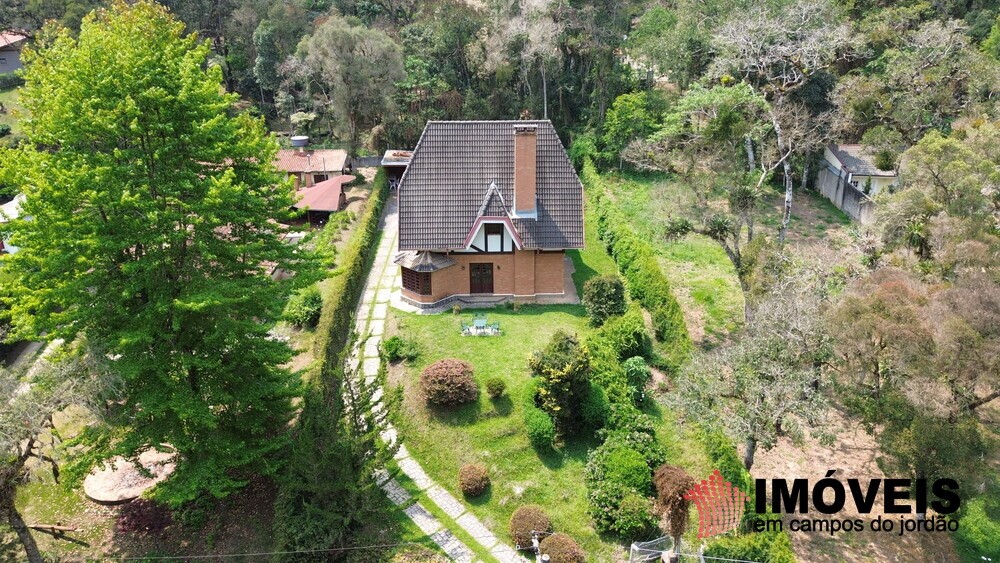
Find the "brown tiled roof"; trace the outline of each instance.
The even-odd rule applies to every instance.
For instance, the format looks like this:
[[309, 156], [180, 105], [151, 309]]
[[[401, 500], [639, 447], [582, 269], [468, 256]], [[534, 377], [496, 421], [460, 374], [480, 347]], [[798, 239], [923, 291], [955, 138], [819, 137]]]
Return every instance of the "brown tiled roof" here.
[[276, 167], [289, 173], [308, 172], [321, 172], [328, 171], [332, 173], [339, 173], [344, 169], [347, 158], [346, 151], [338, 149], [314, 149], [301, 152], [295, 149], [283, 149], [278, 151], [275, 161]]
[[535, 124], [537, 128], [537, 219], [514, 218], [512, 222], [527, 249], [549, 249], [582, 248], [584, 243], [582, 186], [551, 123], [547, 121], [430, 121], [426, 126], [402, 180], [399, 195], [399, 250], [440, 250], [464, 248], [464, 241], [479, 215], [503, 214], [502, 200], [489, 192], [493, 182], [504, 202], [513, 202], [514, 156], [514, 125]]
[[327, 211], [331, 212], [340, 210], [339, 204], [344, 184], [354, 179], [353, 175], [342, 175], [317, 183], [311, 187], [300, 189], [296, 193], [300, 200], [292, 206], [297, 209], [308, 209], [314, 211]]
[[840, 162], [844, 169], [853, 174], [864, 176], [878, 176], [893, 177], [897, 175], [894, 171], [881, 170], [874, 164], [874, 156], [860, 144], [831, 144], [827, 146], [831, 152]]

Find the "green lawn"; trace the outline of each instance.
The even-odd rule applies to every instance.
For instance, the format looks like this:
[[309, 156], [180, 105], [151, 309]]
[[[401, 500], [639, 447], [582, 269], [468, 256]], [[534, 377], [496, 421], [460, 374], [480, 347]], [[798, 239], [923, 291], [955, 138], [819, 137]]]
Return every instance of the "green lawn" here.
[[6, 124], [11, 126], [11, 133], [15, 135], [20, 134], [21, 130], [19, 122], [19, 114], [23, 109], [18, 102], [18, 92], [16, 88], [11, 88], [4, 90], [0, 90], [0, 101], [6, 108], [6, 113], [0, 114], [0, 124]]
[[743, 299], [733, 267], [723, 249], [712, 240], [702, 235], [692, 234], [677, 240], [666, 240], [663, 227], [666, 220], [672, 217], [691, 217], [694, 213], [695, 199], [692, 192], [671, 176], [654, 174], [609, 173], [605, 177], [610, 190], [610, 196], [635, 227], [653, 243], [658, 252], [661, 266], [672, 286], [684, 312], [686, 324], [693, 340], [704, 347], [712, 347], [722, 342], [741, 325], [743, 314]]
[[[516, 312], [510, 306], [487, 311], [490, 322], [499, 322], [505, 334], [498, 337], [462, 337], [459, 323], [471, 321], [471, 313], [422, 315], [391, 311], [390, 332], [418, 341], [422, 355], [411, 365], [396, 365], [391, 368], [390, 385], [403, 388], [402, 413], [398, 425], [407, 448], [437, 482], [461, 499], [456, 473], [464, 463], [479, 462], [488, 466], [493, 485], [483, 497], [467, 500], [478, 517], [498, 536], [509, 542], [507, 527], [510, 516], [519, 505], [532, 503], [544, 506], [557, 530], [573, 536], [595, 561], [612, 560], [620, 544], [616, 538], [597, 534], [587, 513], [588, 504], [584, 473], [588, 451], [597, 443], [573, 442], [556, 451], [540, 453], [531, 448], [523, 424], [523, 405], [527, 399], [530, 376], [526, 361], [531, 352], [542, 347], [558, 329], [584, 336], [591, 330], [582, 306], [557, 305], [549, 306], [525, 306]], [[419, 374], [429, 364], [449, 356], [471, 362], [481, 389], [480, 398], [474, 403], [453, 409], [430, 408], [420, 395]], [[678, 426], [674, 414], [653, 403], [646, 411], [661, 423], [657, 435], [667, 449], [670, 461], [681, 465], [700, 478], [711, 471], [701, 445], [686, 427]], [[494, 401], [484, 394], [485, 381], [496, 376], [507, 382], [507, 396]]]
[[593, 276], [613, 273], [617, 272], [617, 266], [611, 256], [607, 254], [604, 244], [598, 237], [597, 226], [597, 219], [592, 199], [588, 196], [585, 206], [585, 248], [578, 250], [571, 250], [567, 252], [573, 262], [575, 270], [572, 276], [578, 295], [583, 296], [583, 284]]

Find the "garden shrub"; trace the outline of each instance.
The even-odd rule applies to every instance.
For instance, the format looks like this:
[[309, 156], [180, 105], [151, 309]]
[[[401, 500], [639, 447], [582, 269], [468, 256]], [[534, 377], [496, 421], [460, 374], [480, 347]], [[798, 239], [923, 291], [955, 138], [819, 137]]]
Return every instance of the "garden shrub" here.
[[480, 495], [485, 492], [491, 483], [487, 469], [483, 464], [466, 464], [461, 467], [459, 471], [459, 480], [460, 488], [465, 495], [471, 497], [475, 497]]
[[611, 319], [600, 330], [599, 337], [608, 341], [620, 361], [635, 356], [647, 358], [652, 356], [652, 344], [641, 311], [638, 307], [633, 307], [623, 316]]
[[456, 359], [444, 359], [428, 366], [421, 374], [421, 385], [426, 399], [431, 403], [438, 405], [456, 405], [476, 400], [478, 394], [478, 387], [473, 377], [473, 366], [467, 362]]
[[611, 413], [611, 407], [607, 395], [602, 387], [595, 382], [591, 382], [590, 389], [584, 402], [581, 406], [581, 413], [583, 421], [587, 428], [596, 431], [600, 430], [606, 425]]
[[506, 382], [502, 379], [494, 377], [489, 379], [486, 383], [487, 394], [492, 399], [498, 399], [506, 392]]
[[540, 506], [536, 505], [522, 505], [514, 511], [510, 519], [509, 528], [510, 534], [517, 547], [523, 549], [532, 547], [532, 532], [550, 532], [553, 530], [551, 521]]
[[959, 516], [959, 527], [955, 535], [956, 543], [960, 553], [964, 553], [969, 560], [979, 557], [989, 557], [995, 560], [1000, 559], [1000, 496], [995, 485], [987, 490], [986, 494], [967, 500], [963, 499]]
[[541, 554], [549, 555], [549, 563], [586, 563], [586, 554], [575, 541], [569, 535], [561, 533], [556, 533], [545, 537], [541, 540], [539, 548]]
[[169, 509], [164, 505], [149, 499], [139, 498], [129, 502], [122, 507], [117, 517], [117, 529], [122, 533], [158, 534], [171, 524], [172, 519]]
[[753, 561], [763, 563], [795, 563], [795, 558], [787, 532], [756, 532], [738, 536], [720, 538], [710, 543], [703, 554], [707, 557], [713, 557]]
[[649, 494], [652, 488], [652, 478], [649, 466], [641, 453], [637, 451], [623, 447], [612, 450], [605, 461], [604, 474], [604, 479], [621, 484], [636, 491]]
[[645, 395], [644, 391], [652, 377], [652, 373], [645, 361], [641, 356], [633, 356], [625, 361], [622, 365], [625, 375], [629, 385], [633, 390], [633, 399], [638, 404], [644, 399]]
[[12, 130], [11, 126], [7, 124], [0, 124], [0, 137], [5, 137], [11, 134]]
[[628, 492], [620, 499], [612, 513], [613, 523], [610, 529], [626, 539], [634, 539], [648, 536], [657, 524], [657, 519], [653, 512], [653, 503], [651, 499], [636, 492]]
[[315, 284], [302, 289], [292, 295], [283, 311], [283, 319], [299, 328], [312, 328], [316, 326], [322, 313], [323, 299], [319, 289]]
[[577, 338], [559, 330], [544, 349], [536, 352], [529, 358], [529, 367], [538, 379], [537, 390], [535, 394], [536, 405], [548, 414], [555, 424], [557, 432], [562, 435], [568, 435], [579, 431], [583, 425], [582, 407], [590, 390], [590, 357], [586, 348], [580, 344]]
[[397, 335], [388, 338], [380, 343], [381, 352], [383, 357], [387, 362], [408, 361], [412, 361], [419, 357], [420, 351], [419, 344], [414, 340], [403, 338]]
[[676, 540], [682, 536], [687, 525], [690, 506], [690, 501], [685, 499], [684, 495], [697, 483], [683, 468], [665, 463], [654, 471], [653, 481], [657, 500], [665, 515], [667, 532]]
[[547, 413], [532, 405], [525, 408], [525, 427], [531, 444], [535, 449], [544, 450], [550, 448], [555, 440], [556, 436], [556, 428], [552, 419]]
[[592, 278], [586, 281], [583, 288], [583, 301], [593, 326], [601, 326], [608, 318], [625, 314], [626, 304], [623, 283], [617, 275], [610, 274]]
[[354, 311], [363, 291], [369, 263], [374, 255], [379, 235], [378, 225], [389, 191], [384, 169], [380, 168], [376, 174], [371, 195], [349, 245], [341, 252], [338, 267], [323, 289], [323, 308], [317, 328], [317, 336], [314, 347], [316, 358], [320, 360], [320, 370], [324, 381], [328, 381], [341, 365], [347, 342], [353, 331]]
[[667, 346], [669, 357], [665, 359], [668, 366], [675, 368], [686, 358], [692, 346], [681, 311], [668, 281], [662, 271], [656, 258], [655, 250], [649, 241], [639, 235], [618, 209], [607, 201], [603, 181], [590, 159], [585, 157], [580, 179], [595, 192], [594, 202], [598, 217], [598, 234], [619, 267], [632, 298], [640, 303], [653, 316], [654, 332], [658, 340]]
[[753, 504], [754, 488], [753, 480], [750, 474], [745, 468], [731, 440], [725, 435], [720, 432], [707, 431], [703, 429], [700, 436], [713, 467], [719, 470], [724, 479], [749, 495], [749, 503]]

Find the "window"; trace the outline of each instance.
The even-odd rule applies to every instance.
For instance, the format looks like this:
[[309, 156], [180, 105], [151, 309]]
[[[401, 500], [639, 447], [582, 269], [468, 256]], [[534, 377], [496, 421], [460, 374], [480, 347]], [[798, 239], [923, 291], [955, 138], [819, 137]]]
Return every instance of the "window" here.
[[402, 280], [403, 288], [409, 291], [422, 295], [431, 295], [431, 273], [425, 272], [417, 272], [403, 267], [402, 272]]
[[325, 181], [328, 179], [328, 175], [324, 174], [314, 174], [313, 177], [313, 184]]
[[6, 65], [7, 63], [7, 59], [5, 58], [0, 58], [0, 65]]
[[487, 236], [494, 235], [502, 235], [504, 229], [502, 224], [496, 223], [488, 223], [484, 225], [485, 229], [485, 233]]

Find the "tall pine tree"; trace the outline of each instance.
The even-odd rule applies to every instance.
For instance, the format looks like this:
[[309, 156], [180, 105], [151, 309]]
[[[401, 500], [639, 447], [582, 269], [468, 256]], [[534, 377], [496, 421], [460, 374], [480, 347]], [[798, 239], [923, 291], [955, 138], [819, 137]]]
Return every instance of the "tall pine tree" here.
[[250, 475], [276, 472], [292, 411], [292, 400], [300, 391], [294, 376], [281, 366], [292, 357], [289, 346], [267, 335], [293, 283], [272, 281], [270, 269], [305, 270], [308, 262], [281, 241], [273, 219], [282, 219], [293, 202], [291, 187], [278, 175], [272, 163], [277, 147], [260, 120], [234, 110], [235, 96], [221, 91], [221, 69], [207, 64], [209, 49], [158, 4], [145, 0], [130, 4], [120, 0], [85, 17], [77, 39], [65, 28], [48, 27], [24, 54], [26, 68], [21, 100], [32, 117], [24, 125], [29, 143], [7, 158], [7, 174], [26, 195], [21, 215], [32, 219], [14, 223], [12, 241], [22, 249], [2, 264], [16, 280], [6, 297], [16, 334], [23, 338], [71, 338], [83, 334], [107, 348], [111, 366], [123, 379], [120, 397], [108, 403], [108, 424], [93, 441], [92, 459], [119, 454], [131, 456], [147, 448], [172, 449], [178, 454], [176, 474], [158, 488], [159, 497], [175, 505], [208, 492], [220, 498], [246, 483]]

